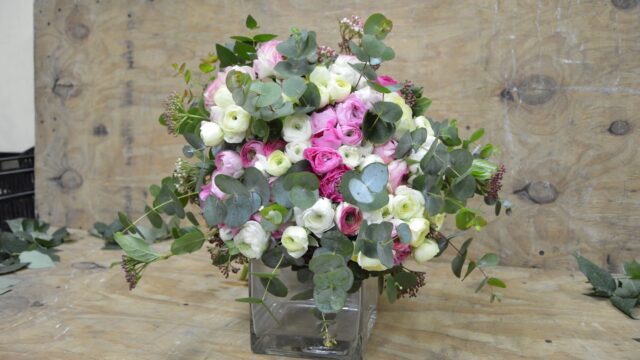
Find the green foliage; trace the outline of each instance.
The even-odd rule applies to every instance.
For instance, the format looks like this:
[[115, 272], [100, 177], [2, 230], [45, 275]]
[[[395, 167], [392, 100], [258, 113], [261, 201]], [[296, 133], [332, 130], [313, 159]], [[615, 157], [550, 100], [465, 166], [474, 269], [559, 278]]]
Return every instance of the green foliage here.
[[256, 29], [259, 27], [256, 20], [250, 15], [248, 15], [245, 22], [245, 26], [249, 29]]
[[374, 36], [379, 39], [384, 39], [391, 31], [393, 27], [392, 21], [387, 18], [382, 14], [377, 13], [368, 17], [364, 25], [364, 30], [365, 34], [375, 35]]
[[274, 70], [282, 76], [287, 77], [304, 76], [310, 74], [315, 67], [315, 63], [317, 59], [316, 52], [316, 35], [314, 31], [294, 30], [290, 37], [286, 40], [282, 42], [276, 47], [277, 51], [287, 58], [275, 65]]
[[393, 241], [391, 234], [393, 227], [392, 223], [388, 222], [382, 222], [378, 224], [369, 224], [365, 221], [362, 221], [360, 229], [354, 245], [354, 253], [362, 252], [365, 256], [379, 260], [385, 267], [390, 268], [394, 266], [393, 255]]
[[143, 263], [150, 263], [159, 259], [162, 256], [156, 251], [142, 238], [132, 234], [124, 234], [120, 232], [115, 234], [115, 239], [118, 244], [129, 257]]
[[341, 256], [348, 262], [351, 257], [353, 253], [353, 242], [348, 239], [344, 234], [337, 230], [331, 230], [324, 233], [321, 238], [320, 241], [321, 248], [320, 248], [315, 251], [326, 251], [334, 253]]
[[200, 249], [204, 243], [205, 239], [204, 235], [199, 229], [194, 229], [189, 232], [174, 240], [171, 246], [171, 250], [172, 254], [177, 255], [191, 253]]
[[286, 286], [278, 277], [274, 277], [268, 278], [260, 277], [260, 281], [265, 288], [267, 292], [268, 292], [275, 296], [280, 297], [286, 297], [288, 294], [288, 290]]
[[347, 292], [352, 286], [354, 279], [352, 271], [347, 266], [344, 258], [337, 254], [326, 252], [321, 254], [315, 254], [309, 264], [309, 268], [314, 274], [313, 280], [314, 284], [314, 298], [317, 309], [324, 313], [333, 313], [339, 311], [344, 306], [347, 296]]
[[364, 211], [371, 211], [379, 209], [385, 206], [388, 202], [388, 192], [386, 186], [388, 179], [388, 170], [385, 164], [378, 163], [373, 163], [366, 166], [361, 173], [354, 171], [350, 171], [344, 174], [340, 184], [340, 191], [346, 201], [357, 206]]

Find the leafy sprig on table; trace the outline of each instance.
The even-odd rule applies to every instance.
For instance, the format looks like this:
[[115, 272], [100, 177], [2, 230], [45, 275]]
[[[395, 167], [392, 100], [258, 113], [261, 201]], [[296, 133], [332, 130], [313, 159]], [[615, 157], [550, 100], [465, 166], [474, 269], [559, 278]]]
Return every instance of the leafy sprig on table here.
[[640, 264], [636, 260], [624, 263], [624, 269], [626, 274], [614, 276], [579, 254], [574, 254], [582, 273], [587, 277], [588, 281], [593, 287], [593, 292], [587, 295], [609, 298], [612, 304], [621, 311], [631, 318], [637, 319], [637, 315], [634, 312], [634, 308], [640, 304]]

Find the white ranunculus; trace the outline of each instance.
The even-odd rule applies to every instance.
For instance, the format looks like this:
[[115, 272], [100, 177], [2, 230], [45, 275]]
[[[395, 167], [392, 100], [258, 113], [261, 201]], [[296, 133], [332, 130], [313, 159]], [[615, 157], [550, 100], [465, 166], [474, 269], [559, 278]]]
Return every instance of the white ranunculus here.
[[331, 77], [331, 74], [328, 69], [324, 66], [316, 66], [309, 76], [309, 80], [317, 86], [320, 87], [327, 87]]
[[379, 259], [370, 258], [359, 252], [357, 255], [357, 262], [360, 267], [365, 270], [370, 271], [383, 271], [387, 269], [380, 261]]
[[[364, 86], [360, 89], [353, 93], [364, 103], [369, 107], [373, 104], [377, 102], [382, 100], [382, 94], [374, 90], [369, 86]], [[361, 80], [362, 83], [366, 84], [365, 80]]]
[[444, 213], [440, 213], [430, 217], [431, 221], [435, 226], [436, 231], [439, 231], [443, 224], [446, 217], [446, 214]]
[[416, 117], [414, 120], [415, 123], [417, 128], [425, 128], [427, 131], [427, 136], [434, 136], [435, 134], [428, 119], [424, 116], [423, 115]]
[[209, 117], [210, 121], [215, 122], [220, 122], [224, 116], [225, 111], [222, 107], [218, 106], [211, 106], [209, 110], [210, 115]]
[[403, 185], [397, 188], [394, 196], [389, 201], [389, 208], [394, 217], [407, 221], [417, 217], [423, 217], [425, 209], [425, 201], [423, 195], [418, 191]]
[[363, 221], [367, 221], [368, 224], [375, 224], [380, 223], [385, 220], [384, 219], [383, 213], [383, 209], [377, 209], [379, 210], [375, 210], [366, 212], [362, 212], [363, 217]]
[[358, 147], [346, 145], [343, 145], [338, 148], [338, 151], [343, 159], [343, 163], [350, 168], [355, 169], [359, 165], [362, 158], [360, 151]]
[[261, 154], [255, 154], [254, 157], [255, 162], [253, 166], [258, 170], [264, 175], [267, 176], [267, 168], [268, 162], [267, 157]]
[[250, 114], [238, 105], [231, 105], [225, 108], [225, 113], [220, 123], [221, 127], [225, 134], [225, 141], [232, 143], [238, 143], [243, 141], [250, 123]]
[[400, 94], [395, 93], [386, 94], [383, 100], [399, 105], [402, 111], [402, 115], [400, 119], [396, 124], [396, 130], [394, 134], [394, 138], [399, 139], [408, 131], [412, 131], [416, 129], [416, 124], [412, 116], [412, 112], [411, 107], [408, 106]]
[[317, 85], [320, 96], [320, 101], [319, 108], [322, 108], [328, 105], [330, 99], [329, 96], [329, 92], [326, 86], [318, 86]]
[[239, 232], [234, 236], [233, 240], [236, 246], [243, 255], [251, 259], [256, 259], [261, 257], [263, 253], [267, 249], [269, 236], [258, 222], [250, 220], [244, 224]]
[[316, 235], [321, 236], [326, 231], [333, 227], [334, 224], [333, 219], [335, 215], [335, 211], [333, 208], [330, 200], [326, 198], [319, 198], [313, 206], [307, 209], [303, 212], [302, 219], [304, 226]]
[[285, 118], [283, 124], [283, 139], [287, 142], [299, 142], [308, 141], [312, 135], [312, 131], [310, 119], [308, 115], [302, 113], [300, 114], [292, 115]]
[[344, 100], [350, 95], [351, 91], [351, 84], [341, 77], [342, 76], [332, 74], [328, 83], [327, 88], [329, 95], [329, 102], [339, 102]]
[[358, 80], [360, 80], [359, 86], [363, 86], [363, 84], [366, 84], [366, 79], [360, 75], [360, 73], [349, 64], [355, 64], [360, 62], [355, 56], [343, 55], [339, 55], [336, 59], [334, 63], [329, 67], [329, 71], [333, 74], [338, 75], [342, 77], [354, 87], [357, 85]]
[[287, 144], [285, 148], [285, 152], [290, 161], [293, 163], [304, 160], [304, 150], [310, 146], [310, 142], [306, 141], [300, 142], [291, 142]]
[[361, 155], [363, 158], [371, 154], [372, 154], [374, 147], [372, 143], [367, 141], [363, 141], [360, 146], [359, 148]]
[[384, 163], [383, 159], [378, 155], [374, 154], [370, 154], [365, 157], [361, 161], [359, 166], [359, 170], [361, 170], [361, 171], [367, 166], [373, 163]]
[[280, 150], [276, 150], [270, 154], [267, 160], [266, 170], [270, 175], [275, 176], [280, 176], [284, 174], [288, 171], [292, 164], [288, 157]]
[[219, 125], [213, 122], [207, 121], [202, 121], [200, 129], [200, 135], [203, 141], [206, 146], [216, 146], [222, 143], [224, 138], [224, 134], [222, 130]]
[[430, 224], [428, 220], [424, 218], [413, 218], [408, 221], [408, 225], [411, 231], [412, 237], [411, 246], [416, 247], [420, 246], [424, 242], [426, 235], [430, 232], [430, 227], [429, 229]]
[[414, 174], [421, 173], [420, 162], [424, 156], [425, 156], [429, 149], [430, 148], [422, 146], [415, 150], [412, 149], [410, 154], [408, 158], [413, 161], [410, 163], [409, 168], [410, 173]]
[[226, 241], [232, 240], [235, 234], [235, 232], [234, 230], [230, 228], [225, 226], [221, 226], [218, 230], [219, 230], [219, 235], [221, 240]]
[[417, 262], [422, 263], [430, 260], [436, 256], [439, 252], [439, 248], [436, 242], [430, 239], [426, 239], [419, 247], [412, 249], [413, 256]]
[[236, 105], [234, 101], [231, 93], [226, 86], [221, 86], [214, 96], [214, 100], [216, 105], [224, 109], [225, 109], [229, 106], [234, 105]]
[[286, 248], [288, 253], [294, 258], [299, 258], [306, 253], [308, 249], [309, 241], [307, 231], [303, 227], [297, 226], [288, 226], [284, 231], [282, 235], [281, 240], [282, 245]]

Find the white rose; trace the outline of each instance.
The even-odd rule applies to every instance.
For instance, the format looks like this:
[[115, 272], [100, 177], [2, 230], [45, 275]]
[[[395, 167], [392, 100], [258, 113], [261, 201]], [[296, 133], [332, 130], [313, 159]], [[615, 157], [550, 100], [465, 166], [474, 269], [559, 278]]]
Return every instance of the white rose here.
[[417, 247], [421, 245], [424, 241], [426, 236], [430, 230], [430, 225], [429, 221], [423, 218], [413, 218], [408, 221], [408, 225], [411, 231], [412, 236], [411, 245], [413, 247]]
[[267, 160], [266, 171], [271, 175], [276, 176], [280, 176], [284, 174], [288, 171], [292, 164], [288, 157], [280, 150], [276, 150], [270, 154]]
[[435, 257], [439, 252], [439, 248], [436, 242], [428, 238], [425, 242], [418, 247], [413, 249], [413, 256], [418, 263], [423, 263]]
[[281, 240], [282, 245], [286, 248], [288, 253], [294, 258], [299, 258], [307, 252], [309, 243], [308, 235], [306, 231], [303, 227], [297, 226], [288, 226], [284, 231], [282, 235]]
[[229, 106], [234, 105], [236, 105], [234, 101], [231, 93], [226, 86], [221, 86], [214, 96], [214, 100], [216, 105], [224, 109], [225, 109]]
[[300, 142], [309, 140], [312, 136], [312, 132], [310, 118], [307, 114], [297, 114], [295, 115], [289, 116], [284, 119], [282, 132], [283, 134], [283, 139], [287, 142]]
[[370, 271], [383, 271], [387, 269], [380, 261], [379, 259], [370, 258], [359, 252], [357, 255], [357, 262], [360, 267], [365, 270]]
[[285, 152], [290, 161], [293, 163], [304, 160], [304, 150], [310, 146], [309, 142], [304, 141], [302, 142], [291, 142], [287, 144], [285, 148]]
[[[369, 107], [373, 104], [377, 102], [382, 100], [382, 94], [374, 90], [370, 86], [365, 86], [353, 93], [359, 98], [359, 99]], [[366, 84], [363, 80], [362, 82]]]
[[219, 125], [213, 122], [207, 121], [202, 121], [200, 129], [200, 135], [203, 141], [206, 146], [216, 146], [222, 143], [224, 138], [224, 134], [222, 130]]
[[319, 198], [313, 206], [303, 212], [302, 219], [304, 226], [318, 236], [320, 236], [334, 225], [333, 220], [335, 213], [330, 200], [326, 198]]
[[268, 246], [269, 234], [265, 232], [261, 225], [255, 221], [248, 221], [242, 226], [241, 230], [237, 233], [233, 239], [236, 246], [243, 255], [250, 259], [255, 258], [255, 259], [260, 258]]
[[329, 95], [329, 102], [339, 102], [344, 100], [350, 95], [351, 91], [351, 84], [341, 77], [342, 76], [332, 74], [328, 83], [327, 88]]
[[331, 77], [331, 74], [328, 69], [324, 66], [316, 66], [309, 76], [309, 80], [317, 86], [320, 87], [327, 87]]
[[360, 62], [356, 57], [347, 55], [339, 55], [336, 59], [334, 63], [329, 67], [329, 71], [333, 74], [341, 76], [343, 78], [353, 86], [355, 87], [359, 79], [360, 81], [359, 86], [363, 86], [363, 84], [366, 84], [366, 79], [360, 75], [360, 73], [353, 68], [350, 64], [355, 64]]
[[338, 148], [338, 151], [343, 159], [343, 163], [354, 170], [359, 164], [362, 159], [359, 148], [354, 146], [343, 145]]
[[417, 217], [419, 218], [423, 216], [425, 209], [425, 202], [424, 198], [420, 192], [414, 189], [412, 189], [404, 185], [397, 187], [395, 195], [389, 201], [389, 209], [394, 217], [407, 221]]
[[375, 154], [370, 154], [365, 157], [362, 160], [359, 166], [359, 170], [361, 170], [361, 171], [367, 166], [373, 163], [384, 163], [383, 159], [379, 156]]

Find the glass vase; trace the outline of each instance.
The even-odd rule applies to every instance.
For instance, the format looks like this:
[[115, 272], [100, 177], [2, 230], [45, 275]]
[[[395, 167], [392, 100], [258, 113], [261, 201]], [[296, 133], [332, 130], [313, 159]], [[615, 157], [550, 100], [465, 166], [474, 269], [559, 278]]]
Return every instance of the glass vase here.
[[[376, 318], [376, 311], [378, 296], [376, 278], [364, 280], [359, 290], [350, 294], [342, 310], [335, 314], [327, 314], [322, 320], [322, 314], [315, 309], [314, 299], [300, 300], [291, 299], [296, 295], [313, 288], [313, 281], [299, 282], [295, 271], [287, 268], [280, 270], [279, 278], [288, 288], [287, 297], [277, 297], [267, 292], [263, 304], [251, 304], [251, 316], [250, 327], [252, 352], [259, 354], [321, 359], [362, 359], [366, 343], [373, 328]], [[266, 292], [259, 278], [250, 275], [249, 285], [251, 297], [262, 298]], [[251, 273], [270, 272], [273, 270], [255, 259], [250, 265]]]

